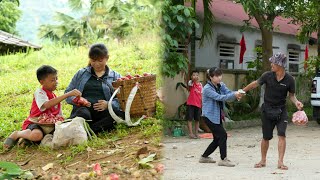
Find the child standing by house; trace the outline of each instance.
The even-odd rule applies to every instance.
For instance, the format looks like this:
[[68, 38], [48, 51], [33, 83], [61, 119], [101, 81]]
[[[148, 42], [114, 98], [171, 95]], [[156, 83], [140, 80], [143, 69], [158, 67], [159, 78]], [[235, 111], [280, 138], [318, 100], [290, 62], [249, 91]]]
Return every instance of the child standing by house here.
[[44, 136], [44, 133], [41, 127], [37, 124], [32, 123], [30, 120], [38, 117], [43, 114], [62, 115], [61, 106], [60, 102], [68, 97], [73, 96], [81, 96], [81, 92], [76, 89], [57, 97], [53, 92], [57, 87], [58, 83], [57, 70], [52, 67], [47, 65], [44, 65], [37, 69], [37, 78], [42, 87], [37, 89], [34, 94], [30, 112], [29, 116], [23, 123], [21, 131], [14, 131], [5, 141], [3, 145], [4, 150], [10, 150], [17, 142], [21, 138], [31, 141], [36, 142], [40, 142]]
[[[199, 81], [199, 71], [195, 70], [193, 70], [191, 76], [191, 81], [190, 79], [188, 83], [189, 95], [187, 101], [187, 109], [186, 118], [188, 122], [188, 124], [189, 138], [194, 139], [195, 139], [199, 138], [198, 134], [200, 115], [201, 115], [202, 99], [202, 85]], [[193, 133], [192, 124], [192, 120], [196, 121], [195, 122], [195, 133]]]

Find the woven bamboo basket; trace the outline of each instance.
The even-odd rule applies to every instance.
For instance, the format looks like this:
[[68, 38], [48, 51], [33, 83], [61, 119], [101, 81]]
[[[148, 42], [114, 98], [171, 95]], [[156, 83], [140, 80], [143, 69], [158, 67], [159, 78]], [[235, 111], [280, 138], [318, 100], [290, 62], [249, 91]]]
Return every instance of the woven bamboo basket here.
[[145, 76], [128, 80], [118, 81], [113, 82], [112, 84], [115, 89], [121, 86], [120, 93], [117, 94], [117, 97], [121, 106], [122, 110], [125, 110], [126, 103], [129, 95], [133, 87], [135, 86], [136, 82], [139, 82], [139, 88], [134, 98], [131, 106], [130, 113], [131, 117], [139, 117], [143, 115], [152, 116], [155, 114], [156, 108], [156, 75], [151, 75], [149, 76]]

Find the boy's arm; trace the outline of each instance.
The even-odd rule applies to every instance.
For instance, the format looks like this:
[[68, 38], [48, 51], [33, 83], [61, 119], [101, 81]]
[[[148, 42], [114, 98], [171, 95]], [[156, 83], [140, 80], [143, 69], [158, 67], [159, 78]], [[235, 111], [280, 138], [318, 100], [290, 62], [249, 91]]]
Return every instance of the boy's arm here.
[[[64, 93], [66, 94], [67, 93], [73, 90], [74, 89], [76, 89], [76, 83], [79, 81], [79, 77], [78, 77], [80, 73], [81, 70], [79, 70], [74, 76], [71, 81], [67, 88], [66, 89]], [[69, 97], [67, 97], [66, 100], [67, 103], [70, 104], [74, 105], [73, 101], [72, 103], [73, 98]]]
[[62, 101], [68, 97], [75, 96], [81, 96], [81, 92], [76, 89], [73, 90], [67, 93], [52, 99], [47, 101], [44, 103], [43, 104], [39, 109], [48, 109], [58, 104]]

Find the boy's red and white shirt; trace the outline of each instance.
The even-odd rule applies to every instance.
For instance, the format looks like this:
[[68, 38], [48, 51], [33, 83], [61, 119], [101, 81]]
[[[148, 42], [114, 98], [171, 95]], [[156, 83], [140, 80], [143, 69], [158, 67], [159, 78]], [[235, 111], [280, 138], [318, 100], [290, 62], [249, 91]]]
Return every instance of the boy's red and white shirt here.
[[202, 88], [203, 88], [201, 83], [199, 82], [192, 82], [191, 79], [188, 83], [189, 89], [190, 90], [189, 95], [187, 101], [187, 105], [191, 105], [201, 108], [202, 106]]
[[56, 98], [56, 95], [51, 91], [46, 90], [42, 88], [39, 88], [35, 91], [33, 99], [29, 116], [24, 122], [22, 126], [22, 130], [27, 129], [28, 125], [32, 123], [29, 119], [39, 117], [41, 114], [48, 113], [46, 114], [62, 115], [62, 112], [60, 103], [48, 109], [44, 109], [43, 104], [51, 99]]

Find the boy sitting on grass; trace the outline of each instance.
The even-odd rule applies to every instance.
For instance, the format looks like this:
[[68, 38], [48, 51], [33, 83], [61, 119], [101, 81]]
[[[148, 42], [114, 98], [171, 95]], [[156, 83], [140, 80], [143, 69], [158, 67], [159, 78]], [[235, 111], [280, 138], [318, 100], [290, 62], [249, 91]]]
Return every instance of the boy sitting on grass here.
[[42, 88], [39, 88], [35, 91], [33, 99], [29, 117], [23, 122], [22, 129], [21, 131], [14, 131], [5, 141], [3, 145], [4, 150], [7, 151], [14, 147], [20, 138], [34, 142], [38, 143], [42, 140], [44, 136], [44, 132], [42, 128], [37, 124], [32, 123], [29, 119], [37, 119], [40, 115], [45, 114], [62, 115], [61, 104], [59, 103], [68, 97], [73, 96], [81, 96], [81, 92], [75, 89], [65, 94], [58, 97], [52, 92], [57, 88], [58, 82], [57, 74], [57, 70], [52, 67], [47, 65], [44, 65], [38, 68], [36, 73], [38, 80], [42, 86]]

